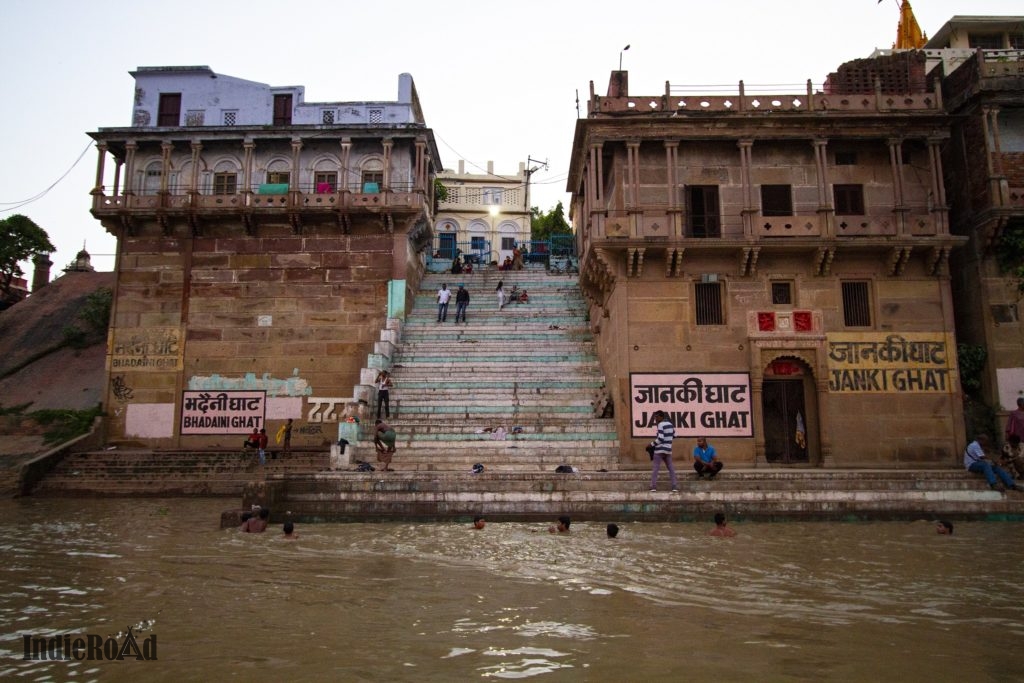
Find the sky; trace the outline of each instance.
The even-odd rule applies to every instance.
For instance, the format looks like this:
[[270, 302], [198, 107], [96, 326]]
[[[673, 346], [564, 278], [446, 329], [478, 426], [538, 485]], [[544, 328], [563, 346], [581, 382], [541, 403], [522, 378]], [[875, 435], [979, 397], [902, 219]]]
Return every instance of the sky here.
[[[748, 94], [761, 91], [803, 93], [808, 79], [817, 86], [842, 63], [869, 56], [876, 48], [892, 48], [899, 18], [899, 0], [699, 0], [621, 0], [492, 2], [487, 0], [292, 3], [251, 0], [156, 1], [2, 0], [0, 7], [0, 62], [5, 63], [5, 101], [0, 113], [6, 162], [0, 167], [0, 219], [21, 212], [46, 230], [55, 247], [51, 278], [57, 277], [85, 245], [97, 270], [113, 270], [116, 241], [89, 212], [98, 156], [88, 132], [131, 124], [134, 84], [129, 72], [140, 66], [206, 65], [218, 73], [277, 86], [305, 85], [307, 102], [397, 100], [399, 73], [412, 74], [428, 125], [434, 132], [444, 168], [455, 170], [462, 159], [468, 172], [485, 172], [490, 160], [496, 173], [514, 174], [529, 159], [544, 161], [532, 178], [531, 205], [549, 212], [560, 200], [568, 211], [569, 196], [565, 189], [576, 118], [586, 115], [591, 82], [597, 94], [605, 94], [611, 70], [628, 70], [630, 95], [661, 95], [667, 82], [693, 93], [728, 94], [743, 80]], [[1022, 0], [914, 0], [913, 7], [921, 28], [930, 36], [955, 15], [1024, 15]], [[22, 265], [31, 283], [31, 265]]]

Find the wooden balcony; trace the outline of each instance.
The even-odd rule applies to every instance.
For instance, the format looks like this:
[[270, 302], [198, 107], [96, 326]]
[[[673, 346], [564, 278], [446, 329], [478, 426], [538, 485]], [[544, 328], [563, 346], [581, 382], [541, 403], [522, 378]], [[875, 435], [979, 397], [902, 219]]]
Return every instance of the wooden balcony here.
[[931, 212], [923, 208], [896, 210], [869, 216], [835, 216], [828, 211], [790, 216], [765, 216], [755, 211], [724, 221], [703, 219], [696, 224], [680, 210], [594, 211], [580, 237], [581, 252], [584, 256], [596, 249], [606, 253], [625, 253], [630, 275], [636, 274], [645, 257], [661, 253], [666, 255], [669, 274], [679, 274], [683, 259], [697, 259], [702, 254], [731, 255], [739, 266], [738, 275], [753, 275], [759, 258], [770, 253], [805, 254], [817, 274], [826, 274], [835, 255], [844, 252], [873, 253], [889, 266], [890, 274], [897, 275], [902, 272], [912, 254], [925, 259], [929, 272], [936, 275], [944, 274], [950, 251], [964, 242], [966, 238], [950, 235], [944, 227], [944, 212]]

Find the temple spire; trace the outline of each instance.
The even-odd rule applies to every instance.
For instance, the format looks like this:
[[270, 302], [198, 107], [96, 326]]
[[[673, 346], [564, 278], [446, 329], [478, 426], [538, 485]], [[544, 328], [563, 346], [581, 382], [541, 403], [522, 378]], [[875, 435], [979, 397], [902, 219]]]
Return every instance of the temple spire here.
[[918, 49], [924, 46], [927, 41], [927, 37], [922, 31], [915, 17], [911, 6], [909, 0], [902, 0], [900, 7], [900, 19], [897, 32], [897, 39], [894, 45], [894, 49]]

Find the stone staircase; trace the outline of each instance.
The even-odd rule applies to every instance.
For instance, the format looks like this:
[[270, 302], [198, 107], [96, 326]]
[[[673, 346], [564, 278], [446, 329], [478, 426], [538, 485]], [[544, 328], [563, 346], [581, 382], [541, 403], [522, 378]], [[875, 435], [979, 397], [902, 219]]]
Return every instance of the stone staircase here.
[[39, 483], [31, 493], [36, 496], [240, 496], [246, 485], [267, 476], [279, 477], [289, 474], [319, 472], [328, 468], [329, 453], [296, 451], [287, 456], [279, 454], [273, 459], [268, 451], [267, 463], [261, 468], [257, 463], [255, 453], [237, 450], [227, 451], [181, 451], [165, 452], [109, 450], [77, 453], [66, 456]]
[[[391, 423], [398, 436], [393, 466], [397, 471], [468, 472], [478, 462], [488, 471], [549, 472], [565, 463], [586, 471], [615, 470], [618, 466], [619, 443], [613, 420], [594, 417], [594, 401], [604, 382], [586, 317], [586, 309], [574, 276], [550, 275], [539, 266], [509, 273], [490, 269], [469, 275], [426, 274], [402, 329], [401, 340], [392, 358]], [[456, 324], [454, 294], [445, 323], [437, 323], [436, 292], [444, 282], [453, 290], [464, 283], [471, 296], [466, 323]], [[509, 303], [499, 312], [494, 288], [501, 279], [507, 292], [515, 285], [529, 294], [529, 303]], [[365, 420], [363, 442], [352, 457], [373, 462], [372, 419]], [[499, 427], [505, 431], [505, 439], [493, 439]]]

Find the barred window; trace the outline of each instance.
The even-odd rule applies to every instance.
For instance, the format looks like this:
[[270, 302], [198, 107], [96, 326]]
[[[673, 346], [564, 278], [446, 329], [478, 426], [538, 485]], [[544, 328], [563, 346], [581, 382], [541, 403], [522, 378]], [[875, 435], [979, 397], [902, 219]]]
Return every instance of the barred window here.
[[286, 171], [267, 171], [267, 184], [290, 184], [290, 172]]
[[841, 283], [843, 305], [844, 325], [848, 327], [867, 327], [871, 325], [871, 310], [868, 281], [849, 281]]
[[321, 115], [322, 123], [330, 125], [335, 123], [335, 111], [332, 109], [326, 109], [321, 111]]
[[696, 321], [697, 325], [724, 325], [724, 319], [721, 295], [721, 283], [715, 282], [702, 282], [695, 285]]
[[968, 44], [971, 49], [991, 49], [995, 50], [1004, 48], [1002, 34], [996, 33], [990, 34], [968, 33]]
[[793, 305], [792, 287], [792, 283], [787, 281], [771, 281], [771, 293], [773, 305]]
[[369, 124], [378, 124], [382, 123], [384, 118], [383, 113], [383, 109], [375, 108], [371, 108], [369, 111]]
[[223, 111], [223, 125], [228, 126], [235, 126], [237, 122], [237, 111]]

